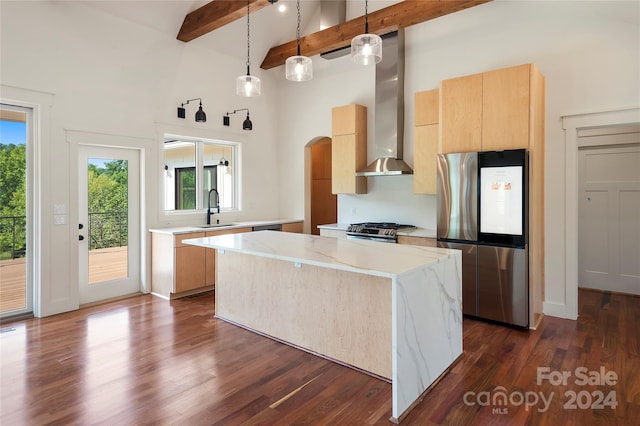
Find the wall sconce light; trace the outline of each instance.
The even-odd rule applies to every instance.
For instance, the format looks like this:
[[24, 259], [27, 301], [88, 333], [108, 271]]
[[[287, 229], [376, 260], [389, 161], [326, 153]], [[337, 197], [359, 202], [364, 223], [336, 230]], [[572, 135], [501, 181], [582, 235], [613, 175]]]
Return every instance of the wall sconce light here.
[[195, 122], [206, 122], [206, 114], [202, 108], [201, 98], [195, 98], [186, 101], [185, 103], [181, 103], [181, 106], [177, 108], [177, 114], [178, 118], [185, 119], [185, 110], [184, 106], [189, 104], [191, 101], [200, 100], [199, 108], [195, 115]]
[[247, 111], [247, 115], [245, 120], [243, 122], [243, 130], [252, 130], [252, 123], [250, 119], [249, 110], [245, 108], [243, 109], [239, 109], [235, 110], [232, 112], [227, 112], [225, 116], [223, 116], [223, 125], [225, 126], [229, 126], [230, 124], [229, 114], [234, 114], [240, 111]]

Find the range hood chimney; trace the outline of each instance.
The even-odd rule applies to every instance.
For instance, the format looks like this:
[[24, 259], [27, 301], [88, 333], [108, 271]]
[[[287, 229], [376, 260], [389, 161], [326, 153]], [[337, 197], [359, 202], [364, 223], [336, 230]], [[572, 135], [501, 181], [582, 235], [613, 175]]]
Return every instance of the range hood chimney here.
[[404, 137], [404, 30], [400, 30], [383, 36], [382, 59], [376, 66], [374, 137], [374, 143], [376, 159], [364, 169], [356, 173], [357, 176], [379, 176], [413, 174], [412, 169], [402, 160]]

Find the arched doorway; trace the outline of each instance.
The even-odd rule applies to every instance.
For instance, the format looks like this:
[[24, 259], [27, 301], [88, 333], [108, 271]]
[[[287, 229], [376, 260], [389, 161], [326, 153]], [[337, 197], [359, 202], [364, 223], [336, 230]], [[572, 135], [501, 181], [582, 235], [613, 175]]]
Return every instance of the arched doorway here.
[[331, 192], [331, 138], [325, 137], [319, 137], [310, 141], [305, 148], [305, 224], [309, 224], [310, 229], [305, 229], [306, 233], [318, 235], [319, 233], [318, 225], [333, 223], [337, 223], [337, 196]]

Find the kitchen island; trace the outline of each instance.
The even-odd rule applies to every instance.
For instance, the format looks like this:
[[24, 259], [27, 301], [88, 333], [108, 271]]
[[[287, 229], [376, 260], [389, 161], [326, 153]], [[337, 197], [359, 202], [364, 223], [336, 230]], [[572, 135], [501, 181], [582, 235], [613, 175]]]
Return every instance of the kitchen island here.
[[376, 376], [392, 383], [392, 421], [398, 422], [419, 398], [462, 355], [461, 256], [459, 251], [428, 247], [422, 247], [268, 231], [260, 231], [185, 240], [183, 243], [217, 249], [215, 303], [216, 317]]

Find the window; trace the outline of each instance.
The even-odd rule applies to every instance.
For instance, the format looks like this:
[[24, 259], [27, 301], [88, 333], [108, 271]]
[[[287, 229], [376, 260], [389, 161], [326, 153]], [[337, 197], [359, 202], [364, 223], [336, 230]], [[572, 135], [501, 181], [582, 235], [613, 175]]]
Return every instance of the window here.
[[[212, 189], [216, 189], [219, 195], [219, 204], [222, 211], [237, 210], [237, 178], [234, 172], [237, 159], [238, 144], [233, 142], [203, 139], [198, 139], [165, 134], [164, 141], [164, 205], [167, 212], [202, 210], [209, 206], [209, 194]], [[215, 199], [211, 199], [211, 205], [215, 204]]]

